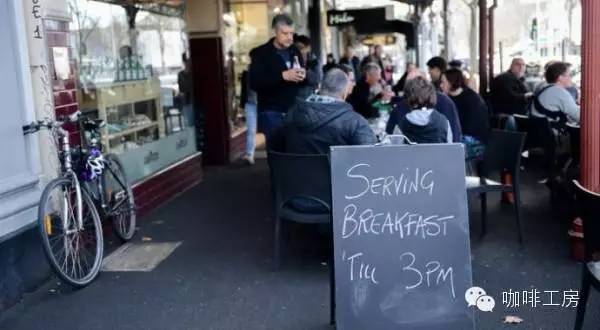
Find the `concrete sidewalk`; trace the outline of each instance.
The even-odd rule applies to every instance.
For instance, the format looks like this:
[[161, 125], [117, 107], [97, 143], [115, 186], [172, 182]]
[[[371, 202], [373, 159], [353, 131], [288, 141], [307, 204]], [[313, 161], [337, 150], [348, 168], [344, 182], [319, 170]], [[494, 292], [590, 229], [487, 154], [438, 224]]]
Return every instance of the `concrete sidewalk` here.
[[[134, 244], [167, 243], [181, 243], [150, 272], [103, 272], [95, 282], [82, 290], [74, 291], [54, 280], [0, 317], [0, 329], [304, 329], [328, 329], [329, 309], [328, 267], [323, 263], [325, 252], [320, 247], [318, 229], [295, 226], [282, 270], [275, 272], [271, 270], [273, 220], [270, 215], [271, 205], [267, 166], [265, 160], [258, 160], [257, 165], [250, 167], [235, 166], [209, 169], [204, 182], [140, 221], [141, 227]], [[525, 249], [519, 250], [512, 208], [498, 204], [499, 197], [490, 196], [488, 234], [483, 241], [479, 240], [479, 214], [471, 211], [471, 228], [474, 284], [482, 287], [497, 300], [493, 313], [477, 313], [477, 329], [571, 329], [574, 323], [575, 309], [551, 306], [507, 308], [502, 305], [502, 291], [539, 289], [543, 302], [549, 302], [543, 293], [549, 291], [579, 290], [581, 266], [569, 258], [569, 241], [566, 235], [567, 225], [561, 218], [564, 211], [550, 208], [546, 188], [525, 177], [524, 231]], [[600, 295], [592, 291], [585, 329], [598, 329], [600, 322]], [[504, 325], [501, 320], [507, 315], [520, 316], [524, 321], [518, 325]], [[472, 210], [479, 210], [477, 200], [471, 202]], [[554, 302], [562, 303], [562, 296], [556, 296]]]

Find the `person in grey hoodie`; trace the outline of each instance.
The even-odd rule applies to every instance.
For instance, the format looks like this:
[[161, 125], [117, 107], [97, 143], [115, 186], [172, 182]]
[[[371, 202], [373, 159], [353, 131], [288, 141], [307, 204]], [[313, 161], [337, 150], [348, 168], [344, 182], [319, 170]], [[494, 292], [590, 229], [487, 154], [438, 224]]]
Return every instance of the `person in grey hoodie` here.
[[328, 71], [323, 78], [319, 94], [310, 96], [305, 100], [298, 99], [286, 117], [284, 125], [280, 131], [283, 137], [285, 152], [305, 154], [329, 154], [329, 146], [344, 145], [363, 145], [377, 143], [376, 138], [366, 119], [353, 110], [352, 106], [344, 101], [349, 93], [352, 86], [348, 75], [337, 67]]
[[408, 138], [411, 142], [418, 143], [452, 143], [453, 139], [449, 122], [444, 115], [440, 114], [435, 108], [436, 100], [437, 97], [435, 88], [432, 84], [422, 77], [417, 77], [407, 82], [404, 91], [404, 97], [411, 111], [401, 118], [394, 130], [394, 134], [401, 134]]

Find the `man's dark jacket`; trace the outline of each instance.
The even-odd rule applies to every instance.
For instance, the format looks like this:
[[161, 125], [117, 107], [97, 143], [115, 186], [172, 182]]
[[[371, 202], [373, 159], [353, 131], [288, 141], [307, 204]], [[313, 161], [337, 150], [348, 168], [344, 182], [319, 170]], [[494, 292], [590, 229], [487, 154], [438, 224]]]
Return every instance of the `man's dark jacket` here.
[[[306, 83], [304, 82], [298, 83], [288, 82], [283, 79], [282, 72], [288, 69], [282, 57], [278, 54], [272, 39], [266, 43], [254, 49], [251, 53], [250, 75], [252, 78], [250, 84], [252, 89], [257, 92], [258, 102], [258, 111], [276, 111], [286, 113], [293, 104], [298, 94], [299, 89]], [[297, 56], [301, 66], [304, 66], [302, 57], [298, 49], [293, 44], [290, 48], [292, 64], [295, 56]]]
[[348, 101], [351, 104], [355, 111], [362, 115], [365, 119], [370, 119], [379, 117], [379, 111], [372, 105], [376, 100], [381, 98], [381, 95], [376, 96], [373, 100], [370, 100], [370, 87], [364, 78], [357, 82], [353, 90], [351, 95], [349, 96]]
[[516, 114], [527, 114], [527, 109], [528, 101], [525, 95], [529, 91], [522, 80], [517, 78], [512, 72], [508, 71], [499, 75], [493, 79], [490, 87], [491, 95], [491, 102], [494, 113]]
[[349, 104], [341, 101], [337, 101], [329, 103], [317, 102], [310, 98], [306, 100], [299, 100], [286, 117], [284, 126], [281, 131], [284, 141], [284, 150], [289, 153], [312, 154], [328, 154], [330, 146], [343, 145], [358, 145], [373, 144], [377, 142], [375, 135], [365, 119], [353, 110]]
[[[449, 123], [452, 133], [453, 142], [461, 142], [462, 138], [462, 131], [456, 106], [450, 98], [444, 94], [437, 92], [437, 102], [434, 108], [440, 113], [445, 116]], [[390, 115], [386, 128], [386, 134], [393, 134], [395, 128], [410, 111], [410, 109], [403, 97], [396, 97], [392, 99], [393, 110]]]

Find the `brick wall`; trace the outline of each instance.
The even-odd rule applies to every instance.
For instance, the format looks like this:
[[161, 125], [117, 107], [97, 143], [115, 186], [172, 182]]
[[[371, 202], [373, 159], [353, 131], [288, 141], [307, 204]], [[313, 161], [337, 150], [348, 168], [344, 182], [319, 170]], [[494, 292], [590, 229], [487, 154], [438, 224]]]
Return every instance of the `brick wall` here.
[[[45, 27], [46, 37], [48, 48], [48, 59], [54, 99], [55, 110], [56, 116], [62, 116], [69, 115], [79, 110], [77, 99], [76, 85], [77, 69], [73, 49], [70, 43], [69, 30], [69, 23], [64, 21], [52, 20], [45, 20]], [[68, 48], [70, 68], [70, 73], [68, 79], [59, 79], [55, 73], [54, 63], [55, 63], [53, 48]], [[71, 124], [66, 127], [70, 134], [70, 140], [73, 145], [79, 145], [81, 142], [81, 137], [79, 129], [76, 125]]]

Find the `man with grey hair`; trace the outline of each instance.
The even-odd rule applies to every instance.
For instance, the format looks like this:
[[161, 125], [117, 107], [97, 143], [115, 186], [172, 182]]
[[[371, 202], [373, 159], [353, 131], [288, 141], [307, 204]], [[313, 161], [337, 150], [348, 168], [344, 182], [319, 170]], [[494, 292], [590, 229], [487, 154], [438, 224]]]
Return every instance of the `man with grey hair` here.
[[524, 82], [525, 80], [526, 66], [525, 61], [518, 57], [513, 59], [509, 70], [497, 76], [491, 81], [490, 88], [491, 104], [495, 113], [514, 114], [527, 114], [527, 107], [533, 95], [528, 89]]
[[337, 67], [328, 71], [322, 81], [319, 95], [312, 95], [305, 100], [299, 100], [286, 117], [285, 124], [280, 131], [285, 152], [305, 154], [328, 154], [330, 146], [341, 145], [359, 145], [376, 143], [376, 138], [367, 121], [359, 114], [352, 110], [352, 106], [344, 101], [352, 87], [349, 76]]
[[384, 90], [381, 81], [381, 69], [379, 65], [375, 63], [366, 63], [363, 68], [363, 75], [360, 80], [356, 83], [354, 90], [350, 96], [349, 101], [357, 112], [367, 119], [371, 119], [379, 117], [379, 111], [372, 105], [376, 100], [390, 101], [394, 94], [389, 90]]
[[294, 21], [286, 14], [279, 14], [272, 19], [272, 26], [275, 36], [263, 45], [258, 47], [252, 51], [250, 71], [251, 80], [251, 88], [257, 93], [258, 103], [258, 129], [265, 134], [268, 140], [271, 131], [283, 124], [283, 119], [288, 110], [294, 103], [300, 89], [306, 82], [307, 74], [305, 67], [304, 58], [293, 43], [294, 29]]

